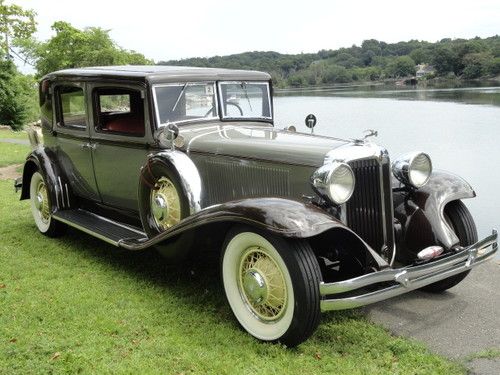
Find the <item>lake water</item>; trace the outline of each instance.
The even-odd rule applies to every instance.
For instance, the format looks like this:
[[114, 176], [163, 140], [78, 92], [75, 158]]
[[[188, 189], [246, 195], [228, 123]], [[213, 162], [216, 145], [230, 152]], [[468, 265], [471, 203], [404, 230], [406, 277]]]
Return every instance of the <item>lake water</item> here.
[[480, 237], [491, 233], [492, 228], [500, 229], [500, 128], [500, 86], [457, 88], [424, 88], [372, 86], [368, 87], [341, 87], [310, 90], [291, 90], [275, 93], [275, 126], [279, 128], [294, 124], [298, 131], [309, 131], [304, 124], [304, 117], [311, 112], [317, 116], [316, 134], [350, 138], [361, 137], [364, 129], [376, 129], [380, 133], [374, 142], [387, 148], [392, 158], [409, 151], [425, 151], [431, 156], [434, 168], [451, 171], [465, 178], [476, 191], [478, 197], [465, 201], [474, 216]]

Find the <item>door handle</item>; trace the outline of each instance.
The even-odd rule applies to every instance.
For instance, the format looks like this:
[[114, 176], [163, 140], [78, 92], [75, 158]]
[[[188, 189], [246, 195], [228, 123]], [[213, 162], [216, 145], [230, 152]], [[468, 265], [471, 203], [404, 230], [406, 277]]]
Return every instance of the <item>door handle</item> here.
[[89, 149], [94, 150], [96, 149], [96, 145], [97, 144], [88, 142], [86, 143], [85, 143], [81, 145], [82, 149]]

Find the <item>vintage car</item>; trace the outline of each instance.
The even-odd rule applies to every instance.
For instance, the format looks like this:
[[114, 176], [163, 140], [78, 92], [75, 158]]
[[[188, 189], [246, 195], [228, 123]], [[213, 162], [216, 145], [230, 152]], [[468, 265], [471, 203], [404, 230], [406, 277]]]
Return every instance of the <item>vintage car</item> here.
[[[274, 126], [271, 76], [263, 72], [217, 69], [156, 66], [139, 67], [125, 66], [63, 70], [47, 75], [40, 81], [41, 133], [31, 132], [33, 150], [26, 160], [22, 178], [16, 181], [16, 188], [22, 190], [20, 199], [30, 199], [34, 221], [40, 232], [48, 236], [57, 236], [69, 225], [123, 249], [138, 251], [154, 247], [172, 260], [182, 259], [194, 248], [201, 257], [208, 248], [220, 249], [220, 274], [228, 303], [241, 326], [257, 339], [295, 346], [309, 337], [318, 326], [321, 312], [359, 307], [418, 289], [439, 293], [461, 282], [473, 267], [490, 258], [497, 251], [497, 232], [479, 241], [474, 221], [462, 200], [476, 196], [472, 187], [460, 177], [443, 171], [433, 171], [430, 157], [424, 152], [409, 153], [390, 162], [388, 152], [367, 138], [342, 139], [297, 132], [292, 126], [281, 130]], [[306, 117], [307, 127], [314, 128], [315, 116]]]

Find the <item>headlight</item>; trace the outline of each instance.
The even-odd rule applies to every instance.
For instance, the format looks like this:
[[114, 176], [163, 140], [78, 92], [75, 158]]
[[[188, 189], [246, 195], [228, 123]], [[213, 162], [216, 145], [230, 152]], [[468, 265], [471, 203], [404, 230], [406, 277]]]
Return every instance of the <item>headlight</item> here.
[[405, 185], [410, 185], [416, 188], [419, 188], [425, 185], [428, 181], [432, 172], [432, 163], [430, 158], [427, 154], [420, 152], [416, 152], [408, 154], [402, 156], [392, 163], [392, 169], [394, 176]]
[[354, 174], [351, 168], [348, 164], [341, 162], [334, 162], [324, 165], [314, 172], [311, 178], [313, 188], [318, 194], [336, 204], [342, 204], [349, 200], [354, 190], [355, 182]]

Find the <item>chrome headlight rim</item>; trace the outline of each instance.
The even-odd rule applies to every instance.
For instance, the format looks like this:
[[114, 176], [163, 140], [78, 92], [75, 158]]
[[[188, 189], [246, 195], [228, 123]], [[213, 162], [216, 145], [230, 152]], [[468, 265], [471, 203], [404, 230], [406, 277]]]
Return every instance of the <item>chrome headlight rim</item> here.
[[[311, 180], [313, 188], [321, 197], [327, 199], [332, 203], [338, 205], [345, 203], [349, 200], [354, 192], [355, 186], [355, 176], [353, 170], [347, 163], [339, 161], [333, 161], [324, 165], [316, 170], [311, 177]], [[339, 180], [345, 176], [338, 177], [339, 173], [343, 172], [348, 174], [347, 178], [350, 182], [345, 180], [342, 182]], [[332, 188], [336, 185], [340, 190], [332, 192]], [[344, 183], [349, 182], [349, 186]]]
[[[426, 185], [431, 177], [433, 169], [432, 161], [430, 157], [426, 152], [416, 151], [401, 156], [392, 163], [392, 167], [393, 175], [401, 182], [407, 186], [418, 189]], [[420, 179], [415, 178], [415, 173], [421, 173]]]

